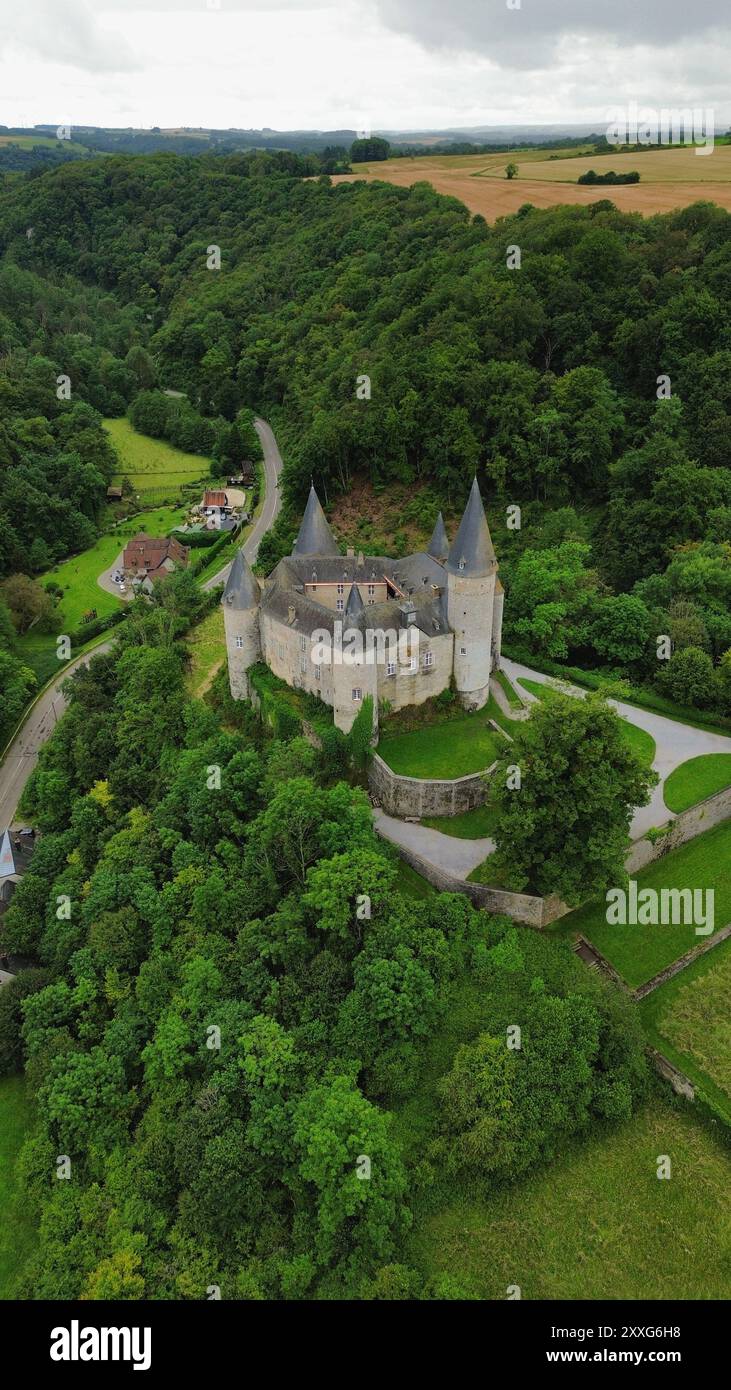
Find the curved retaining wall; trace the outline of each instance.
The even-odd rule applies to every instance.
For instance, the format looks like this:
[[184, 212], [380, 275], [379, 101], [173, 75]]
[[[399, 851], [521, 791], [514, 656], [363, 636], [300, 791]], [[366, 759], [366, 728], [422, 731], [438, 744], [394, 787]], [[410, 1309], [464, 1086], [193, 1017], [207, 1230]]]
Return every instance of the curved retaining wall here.
[[678, 815], [668, 824], [667, 833], [654, 840], [644, 838], [633, 842], [624, 866], [630, 875], [635, 874], [652, 862], [731, 817], [731, 785]]
[[419, 779], [396, 774], [378, 754], [374, 752], [369, 769], [369, 785], [372, 796], [388, 814], [402, 818], [421, 818], [425, 816], [456, 815], [483, 804], [485, 800], [484, 777], [491, 769], [454, 779]]

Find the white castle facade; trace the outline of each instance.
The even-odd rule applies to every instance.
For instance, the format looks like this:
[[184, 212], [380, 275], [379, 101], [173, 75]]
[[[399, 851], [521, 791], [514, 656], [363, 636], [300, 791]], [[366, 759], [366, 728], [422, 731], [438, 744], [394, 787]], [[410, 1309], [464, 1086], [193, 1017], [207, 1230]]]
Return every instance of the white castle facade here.
[[262, 583], [253, 575], [241, 548], [233, 563], [222, 599], [231, 693], [237, 699], [250, 698], [249, 668], [260, 660], [289, 685], [315, 695], [333, 709], [334, 723], [347, 733], [367, 696], [373, 697], [374, 725], [382, 701], [392, 709], [418, 704], [450, 687], [451, 680], [465, 709], [480, 709], [488, 700], [490, 675], [500, 659], [503, 591], [480, 492], [475, 479], [459, 528], [450, 546], [440, 512], [427, 550], [401, 559], [340, 552], [313, 486], [293, 550]]

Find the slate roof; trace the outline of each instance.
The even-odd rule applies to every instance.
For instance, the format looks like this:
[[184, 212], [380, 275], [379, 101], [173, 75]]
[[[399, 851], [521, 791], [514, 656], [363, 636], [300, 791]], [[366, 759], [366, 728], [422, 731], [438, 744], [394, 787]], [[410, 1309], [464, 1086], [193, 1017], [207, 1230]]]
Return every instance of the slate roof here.
[[489, 574], [497, 568], [497, 562], [476, 477], [472, 485], [465, 510], [447, 560], [447, 569], [451, 572], [473, 577], [481, 577]]
[[233, 560], [222, 598], [222, 603], [231, 608], [238, 610], [247, 609], [257, 605], [260, 600], [260, 589], [257, 579], [253, 574], [246, 558], [242, 547], [237, 552]]
[[304, 515], [294, 547], [293, 553], [298, 556], [307, 555], [338, 555], [338, 547], [325, 516], [313, 485], [310, 490]]
[[449, 550], [449, 544], [442, 514], [440, 510], [427, 550], [428, 554], [438, 560], [443, 560], [447, 557]]

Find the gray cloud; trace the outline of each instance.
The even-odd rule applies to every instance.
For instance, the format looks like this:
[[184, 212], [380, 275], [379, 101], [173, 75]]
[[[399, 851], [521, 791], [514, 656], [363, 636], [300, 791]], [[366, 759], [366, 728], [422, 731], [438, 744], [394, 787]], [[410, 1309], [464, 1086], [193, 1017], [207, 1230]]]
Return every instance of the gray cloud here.
[[520, 9], [509, 8], [509, 0], [399, 0], [376, 0], [378, 13], [386, 26], [416, 39], [426, 47], [479, 54], [503, 65], [525, 69], [541, 67], [549, 63], [560, 41], [568, 36], [607, 38], [622, 46], [646, 44], [661, 49], [714, 30], [731, 27], [728, 0], [644, 0], [547, 0], [520, 0]]
[[102, 28], [85, 0], [65, 0], [62, 7], [54, 0], [24, 0], [20, 5], [0, 9], [0, 57], [7, 57], [13, 49], [48, 62], [73, 67], [90, 72], [121, 72], [135, 70], [139, 65], [122, 34], [109, 32]]

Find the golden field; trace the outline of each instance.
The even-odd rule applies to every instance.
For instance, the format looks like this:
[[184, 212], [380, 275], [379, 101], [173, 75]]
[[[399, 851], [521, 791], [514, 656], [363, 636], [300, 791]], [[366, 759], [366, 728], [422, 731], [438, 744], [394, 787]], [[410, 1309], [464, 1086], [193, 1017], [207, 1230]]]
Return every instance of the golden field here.
[[[542, 208], [563, 204], [589, 204], [608, 197], [620, 210], [650, 214], [671, 211], [702, 199], [711, 200], [731, 211], [731, 145], [717, 145], [709, 156], [696, 155], [694, 148], [655, 150], [613, 155], [528, 150], [488, 155], [441, 156], [426, 155], [355, 165], [353, 174], [334, 176], [332, 182], [351, 182], [358, 178], [377, 179], [404, 186], [427, 180], [438, 192], [459, 198], [472, 212], [481, 214], [489, 221], [515, 212], [526, 202]], [[639, 171], [642, 181], [637, 185], [599, 186], [577, 185], [577, 178], [592, 167], [599, 173]], [[512, 181], [503, 175], [508, 162], [517, 164], [519, 173]]]

